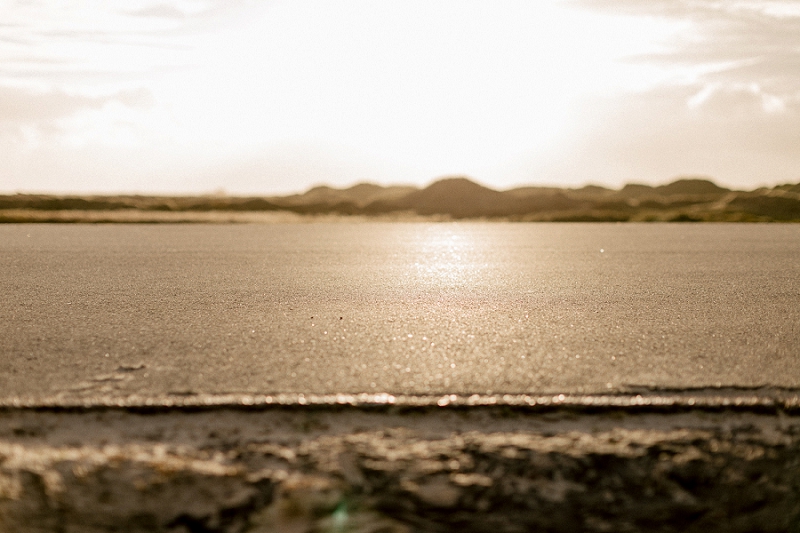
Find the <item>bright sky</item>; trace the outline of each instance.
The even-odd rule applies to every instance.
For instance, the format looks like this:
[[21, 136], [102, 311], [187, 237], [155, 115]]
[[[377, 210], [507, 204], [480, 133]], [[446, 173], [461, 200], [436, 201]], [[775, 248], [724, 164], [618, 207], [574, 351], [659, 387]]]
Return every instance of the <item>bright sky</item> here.
[[741, 188], [800, 181], [800, 0], [769, 1], [659, 0], [351, 0], [119, 0], [0, 0], [0, 192], [119, 192], [268, 194], [300, 191], [320, 183], [343, 187], [362, 181], [424, 185], [444, 175], [466, 175], [497, 189], [522, 184], [577, 186], [590, 183], [619, 186], [626, 182], [662, 183], [686, 174], [711, 176], [720, 184]]

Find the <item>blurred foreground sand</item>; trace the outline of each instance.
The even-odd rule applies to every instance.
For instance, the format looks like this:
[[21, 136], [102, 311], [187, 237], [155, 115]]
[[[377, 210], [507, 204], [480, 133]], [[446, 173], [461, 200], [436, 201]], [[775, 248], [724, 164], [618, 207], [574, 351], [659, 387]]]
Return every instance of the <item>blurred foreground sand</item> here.
[[462, 531], [467, 532], [566, 531], [797, 531], [800, 512], [800, 417], [774, 411], [708, 409], [661, 413], [613, 408], [586, 413], [572, 408], [533, 412], [505, 407], [464, 408], [363, 408], [332, 406], [286, 406], [252, 410], [219, 407], [204, 409], [6, 409], [0, 416], [0, 530], [19, 533], [40, 532], [340, 532], [379, 533]]

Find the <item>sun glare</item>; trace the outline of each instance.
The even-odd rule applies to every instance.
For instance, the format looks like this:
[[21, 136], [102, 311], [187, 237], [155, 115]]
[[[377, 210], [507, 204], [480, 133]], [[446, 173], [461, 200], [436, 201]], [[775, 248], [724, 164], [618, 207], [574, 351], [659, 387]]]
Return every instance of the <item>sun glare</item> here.
[[424, 181], [435, 175], [461, 173], [484, 174], [508, 161], [549, 149], [576, 119], [573, 106], [583, 95], [646, 85], [648, 73], [619, 59], [654, 50], [654, 43], [671, 29], [661, 22], [591, 14], [551, 1], [493, 3], [490, 8], [483, 2], [346, 2], [278, 2], [262, 7], [253, 15], [198, 44], [191, 68], [165, 77], [155, 89], [166, 129], [178, 136], [234, 155], [286, 143], [326, 147], [347, 160], [349, 150], [411, 169]]
[[[791, 180], [791, 166], [773, 157], [775, 144], [749, 132], [757, 119], [782, 139], [787, 162], [796, 156], [789, 117], [796, 106], [795, 76], [780, 58], [793, 54], [794, 35], [788, 3], [711, 3], [665, 12], [652, 6], [561, 0], [524, 1], [444, 0], [214, 2], [192, 1], [107, 3], [94, 1], [0, 7], [4, 22], [0, 31], [1, 80], [0, 161], [16, 182], [50, 184], [57, 173], [65, 188], [202, 192], [223, 186], [232, 193], [291, 193], [319, 184], [346, 186], [362, 181], [424, 185], [445, 175], [466, 175], [499, 189], [530, 183], [576, 185], [592, 180], [614, 186], [633, 179], [660, 180], [692, 172], [753, 181], [753, 171]], [[713, 141], [726, 117], [739, 117], [736, 153], [757, 152], [761, 158], [744, 165], [714, 151], [694, 155], [684, 145], [685, 118], [701, 138]], [[647, 130], [651, 143], [630, 131]], [[89, 168], [98, 178], [90, 184], [84, 179]], [[117, 177], [115, 184], [99, 178], [109, 173]]]
[[407, 256], [411, 267], [408, 281], [416, 286], [454, 289], [459, 288], [480, 286], [488, 268], [491, 263], [491, 243], [478, 225], [433, 224], [425, 226], [424, 230], [415, 232], [413, 238], [407, 242], [402, 251]]

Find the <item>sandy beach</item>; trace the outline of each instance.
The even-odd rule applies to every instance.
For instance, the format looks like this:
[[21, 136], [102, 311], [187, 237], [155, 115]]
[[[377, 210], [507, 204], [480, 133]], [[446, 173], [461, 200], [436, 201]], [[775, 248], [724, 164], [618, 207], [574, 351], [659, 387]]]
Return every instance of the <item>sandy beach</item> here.
[[798, 317], [800, 225], [412, 223], [338, 222], [219, 225], [74, 225], [10, 224], [0, 226], [3, 334], [0, 338], [0, 530], [18, 532], [350, 532], [683, 531], [796, 531], [800, 514]]
[[17, 0], [0, 3], [0, 533], [800, 533], [800, 1], [639, 0], [433, 1]]

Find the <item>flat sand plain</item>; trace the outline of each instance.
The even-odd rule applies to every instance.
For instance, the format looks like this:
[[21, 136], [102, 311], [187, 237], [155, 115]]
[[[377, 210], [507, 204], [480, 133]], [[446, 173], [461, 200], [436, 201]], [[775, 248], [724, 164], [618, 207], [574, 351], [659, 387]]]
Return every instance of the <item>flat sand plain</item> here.
[[0, 281], [2, 285], [0, 387], [3, 401], [86, 401], [140, 397], [242, 394], [333, 394], [386, 393], [398, 395], [600, 394], [666, 390], [797, 388], [800, 384], [800, 305], [800, 225], [664, 224], [371, 223], [241, 225], [0, 225]]
[[322, 223], [403, 222], [426, 222], [449, 221], [451, 217], [444, 215], [420, 215], [409, 212], [388, 213], [376, 215], [300, 214], [289, 211], [229, 211], [221, 210], [199, 211], [151, 211], [136, 209], [104, 210], [82, 210], [76, 209], [60, 210], [10, 209], [0, 209], [0, 223], [29, 223], [114, 224], [245, 224]]

